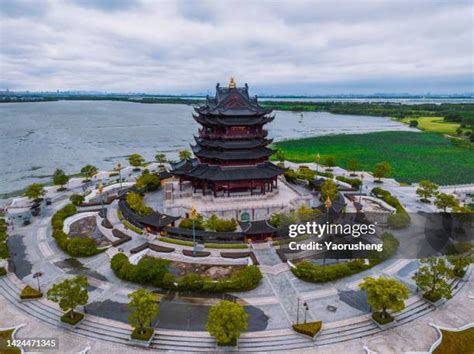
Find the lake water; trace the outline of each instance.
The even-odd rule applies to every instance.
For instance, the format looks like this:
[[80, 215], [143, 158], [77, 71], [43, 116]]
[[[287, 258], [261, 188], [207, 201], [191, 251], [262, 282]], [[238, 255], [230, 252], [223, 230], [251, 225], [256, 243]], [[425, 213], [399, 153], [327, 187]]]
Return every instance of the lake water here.
[[[150, 161], [157, 152], [167, 153], [169, 159], [176, 159], [178, 150], [188, 149], [199, 126], [192, 118], [193, 107], [187, 105], [167, 104], [144, 104], [108, 101], [56, 101], [58, 102], [18, 103], [0, 104], [0, 122], [2, 128], [0, 132], [0, 195], [21, 189], [34, 182], [48, 182], [55, 168], [62, 168], [68, 173], [77, 173], [85, 164], [92, 164], [102, 169], [111, 169], [117, 161], [126, 162], [126, 156], [132, 153], [140, 153]], [[269, 135], [276, 140], [342, 133], [361, 133], [388, 130], [411, 130], [407, 126], [383, 117], [355, 116], [313, 112], [305, 112], [302, 121], [299, 113], [293, 112], [275, 111], [276, 119], [268, 125]]]

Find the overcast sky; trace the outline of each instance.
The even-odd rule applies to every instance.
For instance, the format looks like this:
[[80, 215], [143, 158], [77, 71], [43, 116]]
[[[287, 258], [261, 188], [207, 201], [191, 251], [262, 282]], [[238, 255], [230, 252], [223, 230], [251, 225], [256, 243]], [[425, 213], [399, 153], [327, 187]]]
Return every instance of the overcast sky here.
[[474, 46], [473, 1], [400, 1], [351, 1], [226, 1], [66, 0], [0, 0], [1, 64], [0, 89], [21, 90], [96, 90], [112, 92], [187, 93], [212, 92], [217, 81], [227, 84], [229, 77], [234, 76], [238, 85], [249, 84], [254, 93], [281, 94], [314, 94], [394, 92], [425, 93], [473, 92], [473, 50]]

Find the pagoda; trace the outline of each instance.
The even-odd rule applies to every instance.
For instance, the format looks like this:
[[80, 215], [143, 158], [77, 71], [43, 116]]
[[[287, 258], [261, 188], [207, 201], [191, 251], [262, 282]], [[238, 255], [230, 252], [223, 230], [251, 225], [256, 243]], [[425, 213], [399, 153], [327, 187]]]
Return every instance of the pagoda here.
[[179, 179], [179, 187], [181, 191], [183, 182], [187, 181], [191, 183], [195, 192], [216, 197], [239, 195], [263, 195], [276, 189], [278, 185], [277, 177], [285, 171], [269, 162], [269, 158], [275, 151], [267, 147], [273, 141], [267, 137], [268, 131], [264, 129], [264, 125], [270, 122], [275, 118], [271, 114], [272, 110], [261, 107], [258, 103], [257, 96], [250, 97], [247, 83], [244, 87], [237, 87], [232, 78], [228, 87], [221, 87], [217, 83], [215, 97], [207, 97], [205, 105], [196, 108], [193, 117], [202, 127], [198, 130], [198, 136], [194, 137], [196, 144], [190, 146], [196, 158], [186, 159], [172, 165], [171, 173]]

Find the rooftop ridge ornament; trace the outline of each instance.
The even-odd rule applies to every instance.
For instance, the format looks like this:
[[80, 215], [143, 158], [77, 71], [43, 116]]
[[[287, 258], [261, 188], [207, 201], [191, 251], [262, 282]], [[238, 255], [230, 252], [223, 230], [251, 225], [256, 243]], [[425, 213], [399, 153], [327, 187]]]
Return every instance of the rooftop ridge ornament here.
[[232, 76], [230, 79], [229, 88], [231, 89], [235, 89], [236, 85], [235, 84], [234, 78]]

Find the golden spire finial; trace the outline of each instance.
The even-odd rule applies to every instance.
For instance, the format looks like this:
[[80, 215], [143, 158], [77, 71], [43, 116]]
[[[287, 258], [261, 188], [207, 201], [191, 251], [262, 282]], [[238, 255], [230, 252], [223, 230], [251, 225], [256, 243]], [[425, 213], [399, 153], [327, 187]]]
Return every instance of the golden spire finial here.
[[229, 88], [234, 89], [235, 87], [235, 82], [233, 77], [230, 78]]

